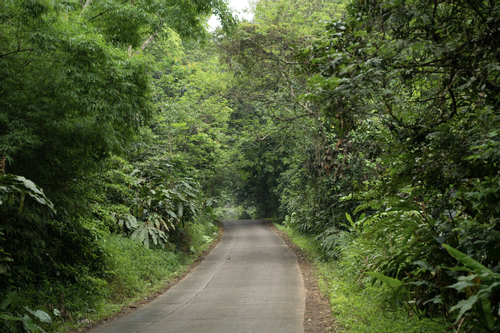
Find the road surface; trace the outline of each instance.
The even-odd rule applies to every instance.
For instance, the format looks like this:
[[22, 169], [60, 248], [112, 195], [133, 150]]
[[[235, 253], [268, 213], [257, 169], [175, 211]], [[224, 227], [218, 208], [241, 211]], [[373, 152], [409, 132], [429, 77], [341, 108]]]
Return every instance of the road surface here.
[[296, 256], [277, 235], [260, 221], [254, 220], [233, 220], [224, 222], [225, 233], [220, 244], [188, 275], [156, 300], [126, 316], [107, 323], [91, 331], [93, 333], [199, 333], [249, 332], [262, 333], [303, 333], [303, 323], [305, 304], [305, 291]]

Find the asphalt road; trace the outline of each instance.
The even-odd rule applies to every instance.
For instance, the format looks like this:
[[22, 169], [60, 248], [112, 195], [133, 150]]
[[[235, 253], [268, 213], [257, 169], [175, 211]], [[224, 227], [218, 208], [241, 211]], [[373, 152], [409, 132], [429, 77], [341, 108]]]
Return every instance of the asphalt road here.
[[93, 333], [154, 333], [165, 332], [172, 333], [223, 332], [288, 333], [303, 332], [303, 320], [305, 305], [305, 292], [296, 256], [277, 235], [260, 221], [250, 220], [224, 221], [225, 233], [220, 244], [186, 277], [157, 299], [132, 313], [114, 321], [105, 324], [91, 331]]

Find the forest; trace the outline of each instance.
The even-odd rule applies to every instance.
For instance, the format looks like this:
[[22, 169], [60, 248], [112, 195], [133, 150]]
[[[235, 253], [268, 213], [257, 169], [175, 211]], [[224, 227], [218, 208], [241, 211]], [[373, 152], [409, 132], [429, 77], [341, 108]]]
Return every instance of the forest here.
[[[500, 323], [500, 2], [493, 0], [251, 0], [252, 20], [240, 20], [224, 0], [0, 0], [0, 330], [7, 332], [66, 332], [115, 313], [129, 300], [152, 291], [167, 280], [179, 274], [220, 235], [220, 219], [267, 219], [305, 240], [316, 251], [321, 278], [340, 332], [499, 332]], [[222, 26], [210, 32], [207, 21], [216, 14]]]

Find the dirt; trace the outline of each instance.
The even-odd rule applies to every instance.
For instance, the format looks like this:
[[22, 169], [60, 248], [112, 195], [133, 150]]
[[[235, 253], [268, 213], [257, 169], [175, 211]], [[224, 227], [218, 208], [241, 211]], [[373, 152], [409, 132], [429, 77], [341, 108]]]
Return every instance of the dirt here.
[[328, 298], [324, 293], [320, 291], [318, 284], [319, 275], [317, 271], [317, 267], [308, 259], [306, 254], [295, 244], [291, 241], [287, 234], [279, 230], [272, 223], [267, 223], [267, 226], [283, 239], [288, 246], [297, 256], [306, 291], [306, 307], [304, 317], [304, 332], [307, 333], [341, 332], [340, 328], [336, 325], [335, 320], [332, 316]]

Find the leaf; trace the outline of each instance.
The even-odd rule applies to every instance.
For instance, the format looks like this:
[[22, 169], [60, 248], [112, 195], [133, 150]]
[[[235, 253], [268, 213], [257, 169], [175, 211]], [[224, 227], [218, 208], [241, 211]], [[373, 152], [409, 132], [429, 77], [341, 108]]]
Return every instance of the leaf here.
[[142, 205], [138, 207], [136, 216], [139, 218], [141, 218], [143, 216], [144, 210], [144, 205]]
[[2, 302], [2, 308], [5, 310], [10, 307], [11, 309], [15, 309], [19, 303], [20, 300], [16, 291], [14, 291], [6, 295], [5, 299]]
[[36, 331], [34, 332], [40, 331], [45, 333], [45, 331], [37, 325], [35, 321], [33, 319], [26, 315], [24, 315], [22, 319], [23, 323], [24, 326], [27, 331]]
[[166, 209], [166, 211], [171, 217], [176, 218], [177, 218], [177, 215], [172, 211], [168, 209]]
[[[130, 239], [134, 240], [139, 238], [140, 234], [141, 234], [142, 228], [139, 228], [135, 230], [130, 237]], [[140, 238], [139, 240], [141, 240]]]
[[51, 317], [45, 312], [41, 310], [33, 311], [29, 308], [30, 307], [25, 306], [24, 307], [27, 311], [33, 315], [41, 321], [47, 323], [51, 323], [52, 321]]
[[458, 271], [471, 272], [472, 272], [469, 268], [465, 267], [452, 267], [452, 268], [445, 266], [444, 266], [441, 268], [447, 269], [454, 272]]
[[469, 287], [473, 287], [478, 285], [470, 281], [466, 280], [463, 281], [460, 281], [450, 286], [446, 287], [447, 288], [451, 288], [455, 289], [459, 291], [462, 291], [464, 288]]
[[367, 272], [367, 274], [384, 282], [393, 288], [397, 288], [403, 285], [403, 284], [404, 283], [397, 279], [395, 279], [391, 277], [386, 276], [380, 273], [374, 272]]
[[351, 215], [346, 212], [345, 215], [347, 219], [350, 223], [350, 224], [354, 226], [354, 223], [352, 219]]
[[3, 319], [9, 321], [22, 321], [22, 319], [18, 317], [5, 314], [0, 314], [0, 319]]
[[179, 190], [173, 189], [172, 192], [177, 195], [178, 198], [183, 201], [187, 201], [186, 200], [185, 196], [178, 191]]
[[460, 309], [459, 313], [456, 320], [457, 321], [462, 317], [465, 312], [471, 309], [474, 304], [477, 300], [478, 295], [477, 294], [472, 296], [465, 300], [462, 300], [459, 302], [454, 306], [450, 308], [450, 312], [451, 312], [457, 309]]
[[126, 217], [126, 225], [129, 230], [132, 230], [138, 228], [139, 226], [137, 222], [137, 220], [134, 216], [127, 214]]
[[158, 243], [158, 237], [153, 228], [150, 228], [149, 230], [149, 234], [150, 234], [153, 241], [154, 245], [157, 245]]
[[491, 303], [489, 299], [485, 297], [481, 298], [481, 304], [485, 321], [486, 326], [490, 329], [494, 326], [495, 320], [495, 319], [492, 314], [491, 307]]
[[27, 189], [35, 193], [40, 195], [44, 195], [43, 193], [33, 181], [29, 180], [24, 177], [20, 176], [16, 176], [15, 179], [21, 182], [22, 182], [26, 189]]
[[180, 202], [178, 208], [178, 214], [179, 218], [182, 218], [183, 214], [183, 207], [184, 207], [182, 202]]
[[494, 273], [490, 270], [478, 262], [471, 258], [465, 254], [455, 249], [449, 245], [447, 244], [443, 244], [443, 246], [447, 249], [451, 256], [452, 256], [466, 266], [474, 270], [475, 273], [479, 275], [487, 274], [489, 275], [493, 275]]

